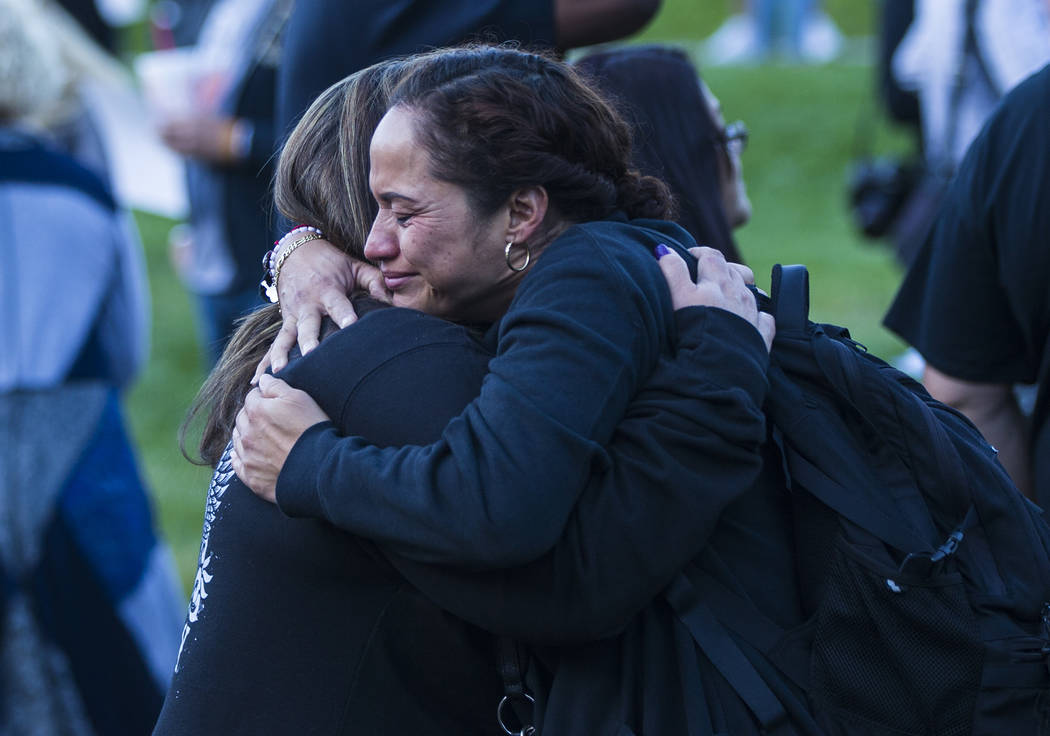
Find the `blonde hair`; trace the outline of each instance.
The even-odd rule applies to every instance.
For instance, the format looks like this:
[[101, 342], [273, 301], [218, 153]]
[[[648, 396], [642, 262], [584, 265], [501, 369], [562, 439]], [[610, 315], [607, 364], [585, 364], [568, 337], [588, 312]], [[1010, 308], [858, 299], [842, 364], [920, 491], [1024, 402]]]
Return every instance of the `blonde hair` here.
[[53, 115], [62, 102], [72, 81], [72, 76], [57, 43], [48, 36], [46, 21], [40, 7], [25, 0], [0, 0], [0, 122], [43, 126]]
[[126, 69], [95, 42], [61, 6], [51, 0], [0, 0], [0, 122], [18, 124], [40, 129], [50, 128], [63, 123], [80, 113], [82, 106], [77, 92], [81, 82], [92, 81], [108, 87], [131, 85], [131, 78]]

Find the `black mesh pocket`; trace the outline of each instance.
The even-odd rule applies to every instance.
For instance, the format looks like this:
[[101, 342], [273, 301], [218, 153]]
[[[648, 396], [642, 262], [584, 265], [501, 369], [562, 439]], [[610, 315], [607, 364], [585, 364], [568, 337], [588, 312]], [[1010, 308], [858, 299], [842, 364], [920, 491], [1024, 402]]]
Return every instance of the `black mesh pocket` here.
[[849, 733], [887, 733], [921, 736], [960, 736], [971, 731], [974, 704], [981, 677], [983, 650], [977, 626], [958, 573], [946, 574], [920, 581], [901, 577], [893, 570], [878, 564], [858, 549], [839, 541], [830, 562], [823, 597], [817, 613], [811, 666], [812, 692], [817, 705], [834, 721], [850, 723]]

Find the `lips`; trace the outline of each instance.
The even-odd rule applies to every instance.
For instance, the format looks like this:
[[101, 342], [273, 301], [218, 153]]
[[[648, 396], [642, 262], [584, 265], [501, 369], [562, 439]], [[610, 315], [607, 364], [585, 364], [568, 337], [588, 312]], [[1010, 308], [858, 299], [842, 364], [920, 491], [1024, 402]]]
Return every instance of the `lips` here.
[[417, 274], [410, 272], [388, 271], [383, 271], [384, 282], [387, 290], [394, 292], [403, 287]]

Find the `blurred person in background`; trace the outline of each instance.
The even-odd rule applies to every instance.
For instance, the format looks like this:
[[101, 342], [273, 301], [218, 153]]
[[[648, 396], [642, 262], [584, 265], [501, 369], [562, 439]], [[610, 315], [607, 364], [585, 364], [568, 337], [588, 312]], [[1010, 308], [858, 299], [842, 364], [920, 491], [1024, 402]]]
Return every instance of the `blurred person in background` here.
[[[920, 249], [886, 317], [885, 324], [916, 348], [926, 361], [923, 382], [934, 397], [964, 412], [999, 451], [1000, 460], [1020, 490], [1046, 508], [1050, 508], [1050, 289], [1050, 209], [1045, 205], [1050, 179], [1050, 65], [1011, 90], [974, 141], [949, 186], [934, 226]], [[1027, 417], [1015, 394], [1015, 384], [1039, 384], [1034, 406]]]
[[553, 48], [564, 50], [620, 39], [640, 30], [656, 14], [662, 0], [405, 0], [393, 6], [385, 0], [314, 0], [298, 4], [291, 18], [286, 39], [285, 58], [279, 73], [276, 122], [279, 133], [285, 136], [320, 92], [349, 74], [382, 60], [477, 39], [489, 42], [511, 40], [519, 42], [527, 48]]
[[1046, 0], [914, 0], [914, 14], [906, 33], [897, 46], [892, 56], [892, 73], [900, 89], [917, 95], [923, 132], [923, 150], [930, 166], [944, 165], [954, 170], [999, 100], [1018, 83], [1050, 61], [1050, 3]]
[[729, 262], [743, 263], [731, 231], [749, 222], [752, 210], [743, 178], [741, 156], [750, 135], [741, 121], [726, 126], [718, 99], [713, 95], [686, 54], [678, 49], [652, 45], [591, 53], [575, 63], [615, 103], [632, 127], [633, 164], [644, 174], [655, 176], [667, 183], [674, 195], [676, 208], [675, 221], [686, 229], [699, 244], [719, 250]]
[[237, 319], [261, 305], [258, 289], [258, 265], [269, 235], [269, 186], [273, 173], [275, 84], [281, 53], [281, 35], [292, 8], [292, 0], [217, 0], [205, 18], [194, 51], [200, 75], [196, 80], [191, 109], [164, 118], [159, 125], [162, 139], [172, 149], [186, 158], [187, 189], [190, 206], [190, 227], [173, 230], [173, 254], [177, 272], [196, 299], [201, 342], [209, 365], [217, 361]]
[[915, 134], [919, 136], [920, 116], [918, 98], [914, 91], [902, 89], [893, 71], [892, 64], [893, 56], [914, 20], [915, 12], [915, 0], [883, 0], [879, 4], [878, 35], [878, 51], [876, 65], [876, 83], [879, 101], [884, 107], [893, 121], [906, 126], [915, 128]]
[[153, 725], [177, 650], [181, 599], [169, 553], [154, 533], [152, 513], [122, 416], [122, 391], [143, 366], [147, 355], [148, 303], [138, 235], [100, 177], [57, 147], [48, 127], [66, 120], [73, 73], [61, 51], [79, 40], [64, 37], [69, 28], [26, 0], [0, 0], [0, 231], [6, 244], [0, 291], [5, 317], [0, 333], [0, 454], [0, 573], [3, 577], [0, 613], [0, 732], [7, 734], [145, 734]]
[[735, 11], [704, 43], [707, 60], [715, 64], [760, 63], [779, 58], [784, 60], [820, 63], [831, 61], [838, 55], [843, 44], [842, 36], [832, 19], [822, 11], [820, 0], [739, 0], [735, 4]]
[[804, 34], [818, 3], [814, 0], [750, 0], [749, 5], [751, 14], [755, 21], [758, 48], [763, 55], [768, 56], [781, 49], [790, 57], [802, 58], [804, 51]]
[[167, 49], [194, 45], [199, 37], [202, 26], [213, 4], [213, 0], [159, 0], [151, 4], [149, 15], [150, 28], [154, 49]]
[[[49, 0], [27, 3], [34, 8], [34, 20], [45, 25], [57, 40], [52, 55], [57, 56], [64, 76], [61, 94], [50, 104], [31, 113], [22, 123], [34, 126], [37, 131], [45, 131], [50, 142], [74, 158], [111, 188], [113, 183], [111, 152], [107, 148], [100, 108], [110, 103], [108, 94], [113, 88], [127, 84], [126, 72], [115, 58], [89, 36], [73, 17], [58, 4]], [[4, 80], [10, 85], [15, 80]]]
[[[920, 171], [892, 226], [899, 260], [908, 268], [930, 232], [949, 182], [969, 146], [1001, 98], [1020, 81], [1050, 61], [1050, 3], [1045, 0], [913, 0], [913, 18], [892, 54], [891, 69], [897, 91], [914, 94], [918, 102], [921, 162]], [[898, 10], [898, 23], [906, 14]]]
[[148, 0], [57, 0], [58, 4], [70, 15], [93, 41], [108, 53], [118, 54], [120, 50], [120, 29], [133, 23], [141, 18], [145, 10]]
[[113, 27], [103, 16], [95, 0], [58, 0], [63, 7], [95, 42], [111, 54], [117, 50], [117, 39]]

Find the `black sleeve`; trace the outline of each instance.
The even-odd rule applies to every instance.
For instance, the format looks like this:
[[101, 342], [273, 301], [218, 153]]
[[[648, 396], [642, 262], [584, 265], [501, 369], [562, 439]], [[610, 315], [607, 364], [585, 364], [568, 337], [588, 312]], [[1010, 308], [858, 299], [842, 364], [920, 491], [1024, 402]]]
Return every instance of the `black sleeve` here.
[[548, 247], [519, 288], [513, 304], [501, 326], [498, 351], [478, 398], [446, 428], [440, 441], [424, 447], [380, 448], [360, 437], [338, 437], [334, 431], [307, 431], [295, 444], [277, 481], [277, 502], [286, 514], [324, 519], [341, 529], [387, 545], [401, 554], [426, 562], [496, 569], [532, 561], [550, 549], [559, 538], [578, 497], [595, 470], [609, 464], [605, 448], [628, 405], [672, 339], [674, 319], [665, 282], [651, 251], [662, 235], [648, 234], [626, 224], [603, 223], [573, 228]]
[[278, 135], [286, 136], [305, 110], [324, 89], [348, 75], [380, 61], [478, 38], [502, 41], [517, 40], [528, 46], [553, 47], [555, 39], [553, 0], [374, 0], [311, 0], [297, 3], [286, 30], [283, 62], [279, 74], [276, 117]]
[[275, 119], [276, 132], [282, 139], [288, 135], [302, 114], [319, 94], [336, 81], [366, 65], [358, 62], [358, 32], [352, 16], [357, 3], [344, 0], [311, 0], [296, 3], [285, 30], [281, 64], [278, 70]]
[[718, 309], [692, 308], [676, 312], [683, 338], [676, 359], [665, 358], [629, 408], [610, 445], [611, 468], [590, 481], [554, 550], [531, 564], [499, 571], [467, 572], [447, 567], [427, 566], [390, 553], [388, 557], [413, 585], [443, 608], [490, 631], [543, 643], [592, 640], [616, 633], [636, 612], [651, 601], [688, 560], [701, 551], [723, 508], [750, 488], [762, 467], [759, 449], [766, 437], [762, 408], [767, 385], [768, 354], [758, 332], [738, 317]]

